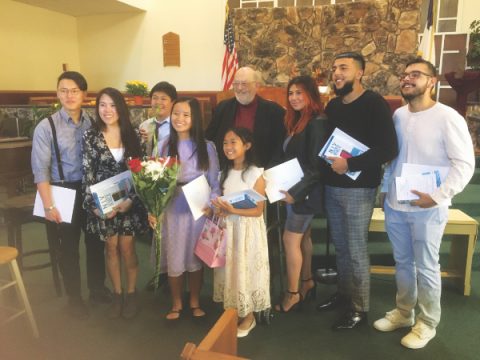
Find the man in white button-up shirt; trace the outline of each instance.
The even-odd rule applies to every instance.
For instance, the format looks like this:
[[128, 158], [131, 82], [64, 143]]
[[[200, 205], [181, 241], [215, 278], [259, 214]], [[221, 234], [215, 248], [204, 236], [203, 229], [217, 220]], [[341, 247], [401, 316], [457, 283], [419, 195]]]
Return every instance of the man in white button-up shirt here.
[[[462, 191], [473, 175], [475, 163], [472, 141], [464, 118], [453, 109], [435, 101], [430, 97], [437, 81], [436, 70], [432, 64], [422, 59], [415, 59], [408, 63], [404, 73], [399, 76], [401, 93], [408, 104], [395, 111], [394, 122], [399, 144], [399, 155], [386, 169], [383, 181], [381, 199], [384, 206], [386, 229], [393, 248], [393, 252], [396, 265], [396, 281], [397, 287], [396, 308], [374, 323], [374, 327], [381, 331], [390, 331], [403, 327], [413, 326], [411, 332], [401, 339], [401, 344], [412, 349], [422, 348], [435, 336], [441, 313], [440, 299], [441, 295], [441, 281], [439, 259], [440, 244], [448, 218], [448, 208], [454, 195]], [[448, 168], [448, 173], [439, 186], [430, 194], [411, 189], [418, 199], [406, 203], [398, 201], [395, 185], [395, 178], [401, 176], [402, 167], [405, 163]], [[414, 311], [417, 303], [419, 311], [415, 320]]]

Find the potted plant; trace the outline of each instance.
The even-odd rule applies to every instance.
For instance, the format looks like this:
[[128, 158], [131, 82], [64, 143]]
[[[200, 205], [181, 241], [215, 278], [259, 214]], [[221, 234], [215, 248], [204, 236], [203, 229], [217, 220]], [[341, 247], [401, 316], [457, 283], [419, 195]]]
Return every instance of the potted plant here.
[[126, 86], [126, 93], [133, 96], [134, 98], [135, 105], [142, 105], [143, 103], [143, 97], [147, 96], [148, 94], [148, 87], [147, 83], [141, 81], [133, 80], [131, 81], [127, 81]]
[[474, 20], [470, 25], [470, 31], [471, 29], [470, 38], [469, 49], [466, 57], [467, 59], [467, 66], [471, 69], [476, 71], [480, 70], [480, 20]]

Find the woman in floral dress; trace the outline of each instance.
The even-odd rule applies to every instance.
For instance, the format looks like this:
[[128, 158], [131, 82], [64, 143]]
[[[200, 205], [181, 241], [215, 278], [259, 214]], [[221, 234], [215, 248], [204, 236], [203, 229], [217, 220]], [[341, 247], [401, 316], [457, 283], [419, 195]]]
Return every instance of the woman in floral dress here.
[[[128, 198], [114, 208], [111, 212], [104, 214], [98, 209], [90, 190], [90, 186], [112, 177], [127, 170], [126, 159], [130, 157], [141, 157], [142, 153], [138, 136], [130, 123], [129, 111], [122, 94], [118, 90], [111, 88], [105, 88], [99, 92], [96, 101], [96, 112], [97, 122], [84, 134], [83, 143], [83, 166], [84, 170], [83, 181], [83, 187], [85, 195], [84, 207], [87, 211], [87, 232], [99, 235], [102, 240], [106, 242], [106, 256], [107, 270], [112, 283], [114, 292], [113, 301], [108, 314], [111, 318], [122, 316], [126, 318], [134, 317], [138, 311], [138, 306], [136, 296], [136, 285], [138, 270], [138, 263], [133, 235], [144, 232], [147, 228], [147, 220], [146, 211], [132, 188]], [[127, 293], [124, 300], [122, 295], [121, 266], [122, 259], [126, 270]]]

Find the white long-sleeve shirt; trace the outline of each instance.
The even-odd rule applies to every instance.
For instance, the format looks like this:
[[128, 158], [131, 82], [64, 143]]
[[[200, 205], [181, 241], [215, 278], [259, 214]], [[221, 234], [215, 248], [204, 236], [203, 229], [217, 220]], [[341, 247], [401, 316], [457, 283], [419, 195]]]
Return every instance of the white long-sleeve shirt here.
[[449, 206], [454, 195], [462, 191], [474, 174], [475, 161], [472, 141], [465, 119], [452, 108], [437, 102], [432, 108], [418, 112], [410, 112], [407, 105], [400, 108], [395, 112], [393, 118], [398, 140], [399, 155], [386, 167], [382, 183], [382, 192], [388, 192], [386, 200], [389, 206], [396, 210], [409, 212], [427, 210], [409, 204], [399, 203], [396, 198], [395, 177], [400, 176], [403, 163], [449, 167], [448, 175], [439, 187], [430, 195], [438, 206]]

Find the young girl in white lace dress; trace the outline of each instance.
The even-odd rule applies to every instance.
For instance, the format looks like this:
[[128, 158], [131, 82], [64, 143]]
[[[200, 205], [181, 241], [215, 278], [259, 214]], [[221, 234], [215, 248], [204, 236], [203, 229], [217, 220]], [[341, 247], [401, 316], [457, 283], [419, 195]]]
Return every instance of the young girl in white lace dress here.
[[[245, 337], [256, 325], [254, 313], [270, 309], [270, 279], [266, 228], [263, 215], [264, 201], [257, 202], [256, 207], [248, 209], [237, 209], [227, 202], [218, 198], [212, 201], [217, 213], [225, 217], [227, 236], [226, 264], [224, 268], [215, 268], [214, 273], [214, 301], [223, 303], [225, 308], [236, 308], [240, 319], [237, 332], [238, 337]], [[222, 171], [220, 185], [225, 195], [248, 189], [253, 189], [264, 196], [265, 193], [265, 182], [263, 176], [263, 169], [255, 166], [253, 158], [253, 137], [250, 131], [244, 128], [235, 128], [228, 131], [225, 136], [223, 148], [227, 161]]]

